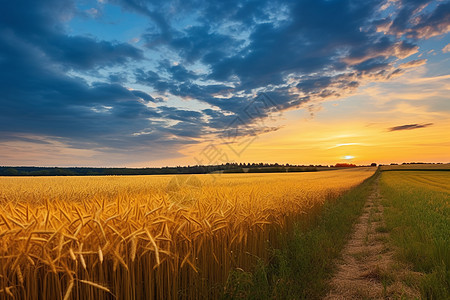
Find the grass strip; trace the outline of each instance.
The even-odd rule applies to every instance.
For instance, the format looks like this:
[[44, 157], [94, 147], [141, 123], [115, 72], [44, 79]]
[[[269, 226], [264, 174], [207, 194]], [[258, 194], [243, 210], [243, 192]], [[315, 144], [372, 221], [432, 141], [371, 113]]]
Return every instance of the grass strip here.
[[352, 226], [361, 214], [363, 208], [367, 198], [372, 190], [372, 186], [379, 173], [378, 170], [375, 174], [356, 187], [348, 191], [338, 198], [328, 199], [318, 211], [295, 223], [293, 232], [281, 237], [281, 248], [271, 250], [272, 255], [269, 264], [260, 261], [253, 272], [246, 272], [242, 270], [235, 270], [231, 272], [226, 285], [224, 299], [321, 299], [329, 289], [328, 283], [335, 269], [335, 259], [339, 257], [352, 231]]
[[[419, 288], [424, 299], [450, 299], [450, 193], [441, 192], [429, 189], [422, 185], [418, 187], [416, 182], [400, 181], [403, 175], [399, 172], [383, 172], [380, 181], [380, 187], [384, 199], [386, 228], [390, 233], [390, 240], [396, 251], [397, 258], [402, 261], [411, 264], [414, 271], [422, 273], [422, 276], [416, 276], [410, 284]], [[427, 174], [417, 174], [417, 176], [426, 178]], [[450, 173], [448, 177], [450, 183]]]

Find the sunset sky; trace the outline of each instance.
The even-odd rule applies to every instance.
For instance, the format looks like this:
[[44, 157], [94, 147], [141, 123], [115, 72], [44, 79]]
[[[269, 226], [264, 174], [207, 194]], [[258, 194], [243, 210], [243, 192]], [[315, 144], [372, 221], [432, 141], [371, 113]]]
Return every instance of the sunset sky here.
[[412, 162], [450, 162], [450, 1], [406, 0], [371, 1], [343, 0], [180, 1], [112, 0], [17, 0], [2, 3], [0, 16], [0, 166], [117, 166], [138, 167], [174, 165], [219, 164], [227, 162], [259, 162], [300, 164], [371, 163]]

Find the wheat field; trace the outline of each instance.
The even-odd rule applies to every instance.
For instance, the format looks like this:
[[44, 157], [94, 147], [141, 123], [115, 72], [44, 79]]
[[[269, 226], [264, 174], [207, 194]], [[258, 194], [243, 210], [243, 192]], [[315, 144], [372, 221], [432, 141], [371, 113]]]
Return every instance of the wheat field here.
[[375, 168], [359, 168], [331, 171], [303, 173], [137, 176], [71, 177], [0, 177], [0, 298], [24, 299], [145, 299], [216, 298], [223, 294], [230, 271], [235, 269], [250, 270], [258, 260], [269, 260], [269, 249], [277, 245], [280, 235], [291, 230], [293, 222], [318, 211], [325, 200], [334, 198], [363, 181], [375, 172]]

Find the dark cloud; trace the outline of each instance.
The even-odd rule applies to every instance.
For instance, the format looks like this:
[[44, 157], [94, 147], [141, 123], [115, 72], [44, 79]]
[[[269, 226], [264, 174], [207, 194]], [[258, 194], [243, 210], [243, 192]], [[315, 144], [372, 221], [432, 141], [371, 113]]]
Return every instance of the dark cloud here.
[[135, 96], [142, 99], [142, 100], [146, 101], [157, 102], [153, 97], [146, 93], [141, 91], [136, 90], [132, 90], [131, 93]]
[[395, 131], [410, 130], [422, 128], [423, 128], [434, 125], [432, 124], [434, 123], [426, 123], [422, 124], [410, 124], [398, 126], [392, 127], [387, 130], [389, 131]]
[[[150, 119], [161, 118], [161, 110], [147, 105], [151, 103], [160, 102], [160, 98], [154, 98], [144, 91], [130, 90], [121, 85], [128, 79], [122, 74], [112, 73], [108, 78], [110, 83], [100, 82], [87, 83], [84, 79], [65, 73], [69, 69], [80, 72], [93, 70], [98, 67], [113, 66], [127, 63], [130, 59], [139, 60], [143, 58], [143, 51], [127, 44], [113, 41], [100, 41], [89, 37], [73, 36], [66, 34], [62, 23], [76, 11], [72, 1], [22, 1], [5, 3], [0, 13], [0, 87], [2, 91], [0, 117], [0, 130], [3, 142], [16, 141], [46, 144], [50, 140], [57, 140], [75, 148], [96, 149], [103, 151], [142, 151], [151, 145], [152, 149], [165, 148], [166, 153], [174, 152], [168, 148], [175, 147], [191, 142], [187, 134], [176, 136], [169, 122], [172, 115], [163, 113], [167, 121], [159, 123], [151, 122]], [[33, 138], [29, 136], [45, 136], [47, 140]], [[178, 118], [176, 109], [173, 117]]]
[[[344, 75], [328, 76], [309, 76], [301, 78], [300, 82], [296, 86], [299, 91], [304, 95], [307, 95], [309, 98], [312, 97], [326, 98], [331, 97], [338, 97], [342, 94], [350, 92], [355, 90], [359, 85], [358, 81], [363, 75], [366, 71], [364, 67], [360, 66], [361, 71], [349, 73]], [[369, 68], [372, 69], [373, 67]]]
[[[27, 136], [44, 136], [51, 140], [57, 140], [75, 148], [123, 151], [132, 151], [145, 147], [178, 147], [191, 141], [184, 136], [178, 137], [171, 133], [170, 114], [164, 114], [168, 121], [157, 124], [153, 123], [148, 119], [161, 118], [160, 110], [147, 104], [159, 101], [143, 91], [126, 89], [121, 84], [96, 82], [89, 84], [81, 78], [69, 76], [46, 59], [40, 60], [33, 59], [39, 52], [22, 42], [9, 43], [8, 36], [0, 36], [0, 53], [8, 55], [8, 59], [0, 60], [0, 68], [9, 72], [0, 72], [0, 88], [3, 94], [1, 98], [0, 123], [2, 141], [19, 141], [43, 143]], [[141, 131], [152, 131], [148, 134], [138, 135]], [[176, 109], [173, 113], [177, 118]]]
[[39, 1], [20, 0], [4, 3], [0, 12], [0, 25], [3, 42], [10, 44], [13, 48], [16, 43], [24, 43], [27, 47], [34, 48], [38, 55], [35, 59], [46, 59], [51, 62], [59, 63], [61, 67], [84, 70], [100, 66], [111, 66], [125, 63], [131, 59], [138, 60], [143, 59], [143, 51], [128, 44], [112, 41], [99, 41], [93, 38], [80, 36], [71, 36], [65, 32], [63, 23], [65, 19], [69, 19], [76, 11], [73, 1], [61, 1], [53, 0]]
[[417, 39], [424, 38], [428, 38], [445, 33], [449, 32], [450, 28], [450, 2], [446, 1], [414, 0], [398, 1], [397, 3], [398, 9], [396, 17], [391, 22], [388, 30], [390, 34], [403, 35], [409, 38]]
[[162, 106], [158, 108], [161, 110], [161, 114], [163, 117], [167, 117], [173, 120], [184, 121], [184, 122], [198, 124], [200, 121], [201, 116], [202, 118], [202, 114], [198, 112], [194, 111], [186, 110], [181, 110], [176, 108], [164, 106]]
[[[212, 31], [208, 24], [201, 26], [192, 26], [183, 31], [172, 32], [173, 38], [164, 40], [168, 46], [174, 49], [185, 63], [192, 63], [198, 60], [202, 60], [203, 62], [208, 64], [223, 58], [229, 55], [229, 51], [233, 49], [239, 45], [237, 40], [230, 36]], [[147, 46], [151, 48], [159, 44], [155, 41], [162, 41], [160, 34], [150, 33], [142, 35], [147, 44]]]
[[112, 66], [127, 63], [130, 59], [139, 60], [143, 58], [143, 51], [124, 43], [104, 41], [97, 41], [91, 38], [85, 37], [71, 37], [56, 35], [48, 38], [47, 42], [40, 45], [45, 52], [51, 59], [55, 60], [63, 65], [73, 69], [90, 69], [97, 66]]
[[163, 79], [155, 72], [150, 70], [146, 72], [141, 69], [137, 69], [135, 73], [136, 82], [140, 84], [146, 85], [151, 87], [155, 89], [156, 91], [160, 93], [164, 93], [168, 90], [170, 85], [171, 85], [168, 81]]
[[167, 61], [163, 61], [160, 65], [160, 69], [165, 71], [169, 76], [170, 77], [170, 81], [178, 83], [182, 83], [189, 82], [198, 78], [200, 77], [193, 72], [188, 70], [183, 66], [178, 64], [171, 64]]
[[[302, 106], [314, 99], [322, 99], [344, 95], [353, 91], [365, 80], [387, 80], [404, 72], [401, 68], [395, 69], [392, 62], [408, 57], [419, 50], [413, 40], [400, 40], [395, 32], [390, 35], [379, 34], [376, 29], [381, 22], [377, 15], [384, 1], [301, 1], [293, 2], [285, 1], [277, 3], [278, 7], [283, 7], [286, 13], [283, 20], [270, 20], [269, 1], [239, 1], [239, 5], [212, 1], [208, 3], [188, 1], [180, 6], [182, 13], [197, 15], [199, 24], [180, 31], [171, 28], [171, 35], [160, 38], [158, 33], [143, 36], [152, 47], [163, 45], [178, 54], [184, 65], [166, 66], [167, 79], [150, 72], [145, 76], [142, 71], [137, 77], [139, 82], [146, 83], [157, 90], [188, 99], [198, 99], [218, 109], [202, 111], [208, 118], [209, 127], [219, 129], [239, 118], [246, 125], [253, 123], [241, 112], [255, 98], [249, 91], [263, 88], [276, 102], [276, 108], [282, 110]], [[239, 28], [248, 33], [240, 38], [216, 29], [224, 27], [217, 21], [234, 23], [227, 28]], [[185, 66], [198, 61], [209, 67], [210, 72], [204, 75], [192, 74]], [[199, 84], [199, 80], [212, 80], [226, 84]], [[397, 25], [401, 23], [402, 7], [399, 14], [394, 16]], [[266, 117], [270, 114], [261, 109], [259, 117]], [[404, 4], [416, 7], [423, 3]], [[155, 44], [151, 39], [165, 42]]]
[[[123, 42], [73, 34], [70, 30], [68, 21], [75, 16], [99, 22], [105, 12], [77, 8], [76, 1], [46, 0], [42, 1], [18, 0], [3, 3], [0, 13], [0, 125], [3, 141], [47, 143], [47, 139], [57, 140], [76, 148], [95, 148], [105, 152], [126, 151], [144, 153], [149, 147], [175, 153], [182, 145], [194, 143], [207, 135], [224, 136], [232, 132], [238, 135], [259, 134], [279, 129], [262, 122], [285, 110], [306, 107], [318, 102], [347, 95], [368, 81], [385, 80], [401, 75], [405, 68], [423, 65], [425, 60], [400, 61], [418, 52], [417, 40], [449, 32], [449, 1], [412, 0], [394, 1], [388, 12], [382, 10], [385, 0], [366, 1], [350, 0], [286, 0], [176, 1], [110, 0], [125, 10], [146, 17], [148, 25], [141, 37], [142, 44], [135, 46]], [[170, 107], [168, 99], [199, 100], [203, 106], [190, 109]], [[433, 124], [412, 124], [392, 127], [390, 131], [422, 128]]]
[[113, 73], [108, 75], [109, 82], [114, 83], [123, 84], [128, 82], [128, 80], [127, 76], [124, 75], [126, 74], [117, 73]]

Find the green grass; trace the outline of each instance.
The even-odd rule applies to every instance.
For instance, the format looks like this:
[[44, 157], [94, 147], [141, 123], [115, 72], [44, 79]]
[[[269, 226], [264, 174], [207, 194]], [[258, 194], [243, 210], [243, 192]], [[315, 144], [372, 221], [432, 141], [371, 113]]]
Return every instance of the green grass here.
[[[423, 299], [450, 299], [450, 173], [444, 172], [437, 175], [437, 171], [426, 173], [428, 172], [407, 173], [399, 171], [395, 172], [383, 172], [381, 177], [380, 184], [381, 191], [384, 198], [386, 230], [390, 232], [390, 241], [395, 248], [398, 259], [413, 265], [413, 270], [424, 274], [418, 277], [417, 281], [410, 284], [419, 286]], [[437, 182], [430, 181], [429, 186], [421, 183], [433, 179]], [[449, 187], [446, 193], [444, 188], [447, 183]], [[439, 185], [439, 189], [436, 189], [435, 185]]]
[[388, 228], [385, 226], [380, 226], [376, 228], [375, 231], [379, 233], [385, 233], [389, 232]]
[[260, 262], [252, 273], [241, 270], [237, 270], [231, 273], [225, 289], [224, 299], [321, 299], [329, 289], [328, 284], [334, 270], [334, 262], [339, 256], [352, 230], [352, 226], [361, 213], [367, 198], [371, 191], [373, 182], [378, 173], [337, 199], [329, 200], [307, 220], [300, 221], [295, 224], [293, 232], [281, 238], [281, 248], [272, 250], [272, 260], [267, 264]]

